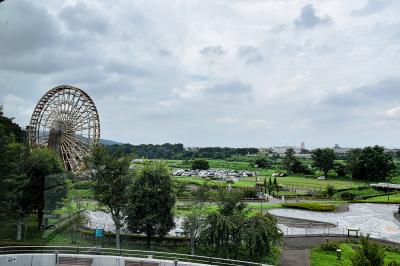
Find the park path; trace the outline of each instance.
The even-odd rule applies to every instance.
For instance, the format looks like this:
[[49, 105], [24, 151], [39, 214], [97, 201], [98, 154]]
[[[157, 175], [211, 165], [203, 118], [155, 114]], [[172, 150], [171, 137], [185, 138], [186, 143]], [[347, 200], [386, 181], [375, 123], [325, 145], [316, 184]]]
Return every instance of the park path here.
[[310, 264], [310, 250], [308, 249], [283, 249], [281, 257], [280, 265], [283, 266], [309, 266]]

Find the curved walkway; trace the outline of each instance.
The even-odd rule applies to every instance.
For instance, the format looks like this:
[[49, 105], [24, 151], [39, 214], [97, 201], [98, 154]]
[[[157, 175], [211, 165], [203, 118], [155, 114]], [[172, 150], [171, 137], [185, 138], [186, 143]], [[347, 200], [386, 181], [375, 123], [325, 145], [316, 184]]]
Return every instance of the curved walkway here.
[[[362, 234], [369, 234], [375, 238], [383, 239], [395, 242], [400, 242], [400, 222], [393, 216], [396, 211], [397, 213], [398, 205], [360, 203], [349, 205], [349, 211], [341, 213], [333, 213], [317, 212], [293, 209], [278, 209], [268, 210], [271, 214], [282, 217], [316, 221], [326, 223], [336, 224], [338, 226], [330, 229], [330, 234], [341, 234], [345, 233], [345, 229], [349, 227], [354, 227], [359, 228]], [[297, 227], [285, 225], [284, 223], [279, 223], [279, 226], [285, 234], [302, 235], [312, 226]], [[317, 234], [325, 234], [325, 227], [314, 226], [312, 229], [312, 233]], [[287, 230], [289, 226], [291, 230]]]

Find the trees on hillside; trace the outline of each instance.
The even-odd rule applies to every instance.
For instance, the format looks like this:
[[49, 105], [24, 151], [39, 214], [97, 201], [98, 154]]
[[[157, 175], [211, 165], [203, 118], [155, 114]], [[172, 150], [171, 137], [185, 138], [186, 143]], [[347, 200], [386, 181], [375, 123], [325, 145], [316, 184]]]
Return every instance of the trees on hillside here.
[[386, 153], [384, 148], [380, 146], [374, 146], [372, 147], [366, 147], [363, 149], [357, 149], [351, 150], [347, 156], [347, 166], [351, 174], [354, 179], [358, 179], [372, 181], [381, 181], [386, 179], [392, 172], [396, 168], [391, 155]]
[[141, 233], [145, 233], [147, 237], [147, 246], [151, 249], [151, 239], [156, 235], [163, 236], [169, 232], [174, 226], [174, 222], [172, 209], [175, 203], [175, 197], [173, 193], [172, 186], [171, 176], [167, 167], [164, 163], [148, 161], [144, 163], [143, 169], [139, 172], [132, 189], [131, 190], [127, 212], [127, 224], [129, 229], [134, 232]]
[[89, 160], [89, 165], [93, 168], [92, 173], [92, 178], [96, 181], [95, 192], [97, 201], [103, 206], [107, 208], [115, 225], [116, 233], [116, 247], [120, 249], [120, 235], [121, 229], [124, 224], [125, 213], [124, 212], [127, 207], [129, 199], [128, 191], [133, 180], [132, 172], [131, 174], [129, 167], [131, 159], [130, 157], [124, 157], [110, 156], [102, 146], [95, 146], [92, 151], [92, 155]]
[[313, 166], [317, 168], [322, 171], [323, 171], [325, 177], [327, 177], [328, 173], [334, 166], [334, 161], [336, 157], [335, 154], [334, 150], [329, 148], [319, 148], [315, 150], [312, 153]]

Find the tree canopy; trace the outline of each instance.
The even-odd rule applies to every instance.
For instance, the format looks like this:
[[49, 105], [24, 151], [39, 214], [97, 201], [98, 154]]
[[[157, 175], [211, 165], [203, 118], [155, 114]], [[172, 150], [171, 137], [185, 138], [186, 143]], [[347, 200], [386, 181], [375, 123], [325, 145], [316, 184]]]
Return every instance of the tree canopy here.
[[147, 244], [150, 248], [152, 237], [156, 235], [163, 236], [167, 234], [174, 226], [174, 222], [172, 209], [175, 203], [175, 197], [173, 193], [171, 175], [169, 172], [168, 168], [163, 162], [146, 161], [143, 166], [143, 169], [137, 173], [137, 177], [130, 192], [130, 198], [127, 213], [127, 223], [128, 227], [132, 232], [145, 233], [147, 237]]
[[386, 180], [395, 168], [395, 164], [391, 155], [386, 153], [384, 147], [378, 146], [374, 146], [372, 147], [366, 147], [363, 149], [355, 149], [350, 151], [347, 157], [347, 166], [353, 178], [371, 181], [381, 181]]
[[334, 150], [329, 148], [319, 148], [317, 149], [312, 152], [313, 166], [323, 171], [325, 177], [327, 177], [328, 173], [334, 166], [334, 161], [336, 157], [335, 154]]
[[210, 166], [207, 160], [203, 159], [196, 159], [192, 161], [191, 168], [193, 170], [198, 170], [196, 169], [202, 170], [206, 170], [210, 168]]
[[133, 181], [133, 177], [129, 167], [131, 159], [130, 157], [120, 157], [108, 154], [103, 146], [95, 146], [92, 151], [92, 155], [89, 161], [89, 165], [93, 167], [92, 176], [96, 183], [95, 190], [95, 195], [99, 204], [107, 208], [115, 225], [116, 231], [116, 244], [117, 248], [120, 248], [120, 231], [124, 223], [124, 219], [125, 215], [124, 212], [127, 207], [129, 198], [128, 190]]

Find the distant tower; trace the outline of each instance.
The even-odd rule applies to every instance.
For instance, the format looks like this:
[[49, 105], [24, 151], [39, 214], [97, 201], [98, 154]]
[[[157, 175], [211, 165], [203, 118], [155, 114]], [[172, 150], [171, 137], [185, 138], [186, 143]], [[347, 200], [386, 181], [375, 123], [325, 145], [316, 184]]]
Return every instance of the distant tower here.
[[305, 148], [305, 143], [303, 142], [302, 141], [300, 146], [301, 150], [304, 150]]

